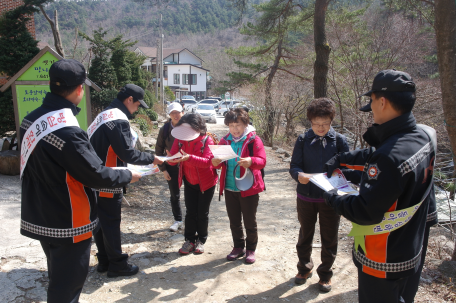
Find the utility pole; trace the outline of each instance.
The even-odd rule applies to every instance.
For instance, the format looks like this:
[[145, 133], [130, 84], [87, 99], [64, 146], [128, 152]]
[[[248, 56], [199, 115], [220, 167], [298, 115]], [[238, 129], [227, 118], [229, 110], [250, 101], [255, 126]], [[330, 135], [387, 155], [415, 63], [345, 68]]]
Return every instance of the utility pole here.
[[160, 90], [161, 98], [160, 100], [163, 105], [165, 105], [164, 90], [164, 68], [163, 63], [164, 65], [163, 50], [163, 37], [164, 39], [162, 24], [162, 14], [160, 14], [160, 80]]
[[[158, 101], [158, 82], [159, 70], [158, 66], [159, 58], [159, 49], [160, 39], [157, 39], [156, 58], [155, 81], [155, 96]], [[152, 58], [151, 60], [151, 71], [152, 69]]]

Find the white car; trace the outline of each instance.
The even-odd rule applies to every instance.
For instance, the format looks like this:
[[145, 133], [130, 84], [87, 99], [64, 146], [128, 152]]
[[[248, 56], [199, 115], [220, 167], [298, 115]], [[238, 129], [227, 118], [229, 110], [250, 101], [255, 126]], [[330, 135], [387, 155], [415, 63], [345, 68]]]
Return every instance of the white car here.
[[193, 111], [192, 109], [197, 103], [198, 102], [192, 99], [182, 99], [181, 101], [184, 105], [184, 109], [185, 113], [191, 112]]
[[225, 101], [221, 103], [218, 110], [218, 114], [221, 115], [225, 116], [226, 114], [231, 108], [241, 107], [245, 106], [239, 101]]
[[208, 104], [198, 104], [194, 112], [198, 113], [206, 120], [204, 121], [216, 123], [216, 112], [213, 106]]

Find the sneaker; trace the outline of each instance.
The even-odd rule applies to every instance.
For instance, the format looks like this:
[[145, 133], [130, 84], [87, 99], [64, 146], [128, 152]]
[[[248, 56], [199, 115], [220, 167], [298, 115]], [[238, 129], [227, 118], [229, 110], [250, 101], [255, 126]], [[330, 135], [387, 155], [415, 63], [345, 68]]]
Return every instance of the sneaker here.
[[300, 285], [305, 284], [307, 280], [308, 279], [312, 277], [312, 271], [309, 272], [305, 274], [302, 274], [298, 273], [295, 278], [294, 282], [296, 283], [294, 284]]
[[170, 228], [170, 231], [176, 232], [177, 230], [182, 228], [183, 224], [183, 222], [181, 221], [176, 221], [170, 226], [169, 230]]
[[199, 240], [197, 240], [196, 245], [196, 247], [194, 253], [199, 254], [205, 253], [204, 252], [204, 244]]
[[253, 264], [255, 261], [255, 251], [250, 250], [246, 250], [246, 254], [245, 263], [249, 264]]
[[240, 257], [242, 257], [245, 253], [245, 249], [243, 248], [233, 248], [233, 249], [230, 254], [226, 257], [228, 261], [233, 261]]
[[181, 249], [179, 249], [179, 253], [183, 255], [186, 255], [195, 250], [195, 244], [187, 240], [183, 245]]
[[120, 276], [131, 276], [137, 274], [139, 270], [138, 266], [128, 264], [127, 268], [122, 270], [116, 271], [109, 271], [108, 269], [107, 276], [107, 277], [112, 278], [114, 278]]
[[318, 283], [319, 289], [320, 291], [327, 292], [331, 291], [332, 286], [331, 285], [331, 280], [326, 281], [322, 280], [321, 279]]

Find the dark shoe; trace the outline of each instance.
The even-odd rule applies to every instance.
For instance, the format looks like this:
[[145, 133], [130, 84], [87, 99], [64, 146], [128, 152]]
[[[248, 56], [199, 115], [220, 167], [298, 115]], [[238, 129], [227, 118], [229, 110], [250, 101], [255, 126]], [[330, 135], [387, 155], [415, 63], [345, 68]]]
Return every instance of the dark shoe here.
[[245, 253], [245, 249], [243, 248], [233, 248], [233, 249], [229, 255], [227, 255], [227, 260], [229, 261], [233, 261], [240, 257], [242, 257]]
[[179, 253], [182, 255], [187, 255], [195, 250], [195, 244], [188, 240], [186, 241], [185, 241], [181, 249], [179, 249]]
[[255, 251], [250, 250], [246, 250], [246, 254], [245, 263], [250, 264], [256, 263], [255, 262], [256, 260], [255, 255]]
[[331, 291], [332, 286], [331, 285], [331, 280], [326, 281], [322, 280], [321, 279], [318, 283], [319, 289], [320, 291], [327, 292]]
[[131, 276], [137, 274], [139, 270], [138, 266], [128, 264], [127, 268], [122, 270], [116, 271], [108, 271], [107, 276], [108, 277], [112, 278], [120, 276]]
[[98, 271], [96, 272], [102, 273], [106, 272], [107, 270], [108, 272], [109, 264], [105, 265], [106, 264], [98, 264], [96, 270]]
[[312, 271], [309, 272], [305, 274], [300, 274], [298, 273], [295, 278], [294, 282], [296, 283], [294, 284], [300, 285], [305, 284], [307, 280], [308, 279], [312, 277]]

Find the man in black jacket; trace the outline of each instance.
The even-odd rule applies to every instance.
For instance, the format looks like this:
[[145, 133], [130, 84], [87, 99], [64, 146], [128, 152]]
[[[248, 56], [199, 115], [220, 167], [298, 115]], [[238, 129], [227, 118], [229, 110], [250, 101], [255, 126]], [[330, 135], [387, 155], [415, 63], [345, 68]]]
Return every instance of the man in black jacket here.
[[89, 268], [91, 237], [98, 229], [95, 191], [91, 188], [120, 188], [131, 182], [139, 181], [140, 175], [127, 170], [121, 171], [104, 167], [90, 144], [87, 134], [79, 127], [75, 117], [81, 109], [77, 107], [84, 94], [83, 83], [87, 83], [85, 70], [82, 64], [72, 59], [63, 59], [53, 64], [49, 70], [50, 84], [50, 92], [46, 96], [41, 106], [29, 114], [23, 119], [20, 130], [22, 149], [21, 148], [22, 190], [21, 234], [28, 237], [39, 240], [47, 258], [49, 282], [47, 303], [77, 303]]
[[417, 124], [411, 111], [415, 102], [415, 84], [407, 73], [394, 70], [383, 70], [374, 78], [372, 90], [363, 95], [371, 96], [371, 102], [360, 110], [365, 111], [373, 111], [374, 123], [363, 136], [370, 148], [339, 154], [326, 163], [325, 170], [330, 174], [335, 168], [342, 167], [354, 168], [363, 172], [358, 196], [340, 196], [334, 191], [323, 194], [327, 204], [334, 208], [336, 212], [353, 222], [353, 228], [350, 235], [354, 235], [353, 260], [358, 269], [359, 302], [402, 302], [408, 279], [418, 271], [423, 252], [423, 242], [429, 206], [435, 203], [432, 174], [435, 156], [435, 131], [425, 130]]
[[[140, 87], [133, 84], [127, 84], [118, 94], [116, 99], [101, 113], [97, 117], [94, 123], [90, 126], [88, 131], [92, 145], [105, 166], [110, 167], [124, 167], [127, 163], [140, 165], [161, 164], [160, 160], [149, 153], [138, 151], [134, 147], [136, 141], [133, 136], [137, 135], [130, 127], [128, 119], [132, 118], [132, 114], [141, 107], [148, 108], [144, 100], [144, 90]], [[99, 189], [98, 198], [98, 215], [102, 229], [94, 237], [98, 250], [97, 257], [99, 263], [97, 267], [97, 272], [107, 272], [107, 277], [128, 276], [138, 273], [139, 267], [127, 263], [128, 255], [122, 253], [120, 229], [121, 217], [121, 204], [123, 196], [122, 188], [108, 189]]]

